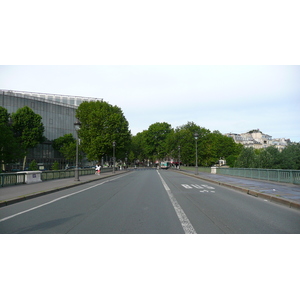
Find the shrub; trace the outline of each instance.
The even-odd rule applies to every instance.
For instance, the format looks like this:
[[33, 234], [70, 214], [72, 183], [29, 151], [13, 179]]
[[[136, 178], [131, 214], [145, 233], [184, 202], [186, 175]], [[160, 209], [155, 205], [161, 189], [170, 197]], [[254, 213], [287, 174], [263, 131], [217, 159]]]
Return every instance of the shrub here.
[[37, 162], [34, 160], [32, 160], [29, 166], [29, 171], [34, 171], [39, 169], [38, 166]]

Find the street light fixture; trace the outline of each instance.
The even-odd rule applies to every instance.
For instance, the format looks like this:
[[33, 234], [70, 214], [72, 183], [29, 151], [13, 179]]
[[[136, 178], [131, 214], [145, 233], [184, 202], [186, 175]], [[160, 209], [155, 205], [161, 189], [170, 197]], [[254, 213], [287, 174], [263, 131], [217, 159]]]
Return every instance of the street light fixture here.
[[77, 181], [81, 181], [79, 179], [78, 160], [78, 145], [79, 143], [78, 132], [80, 129], [81, 123], [78, 119], [74, 124], [75, 129], [77, 134], [76, 147], [76, 160], [75, 175], [75, 179], [73, 180]]
[[115, 173], [115, 149], [116, 143], [117, 142], [113, 141], [113, 173]]
[[194, 133], [195, 142], [196, 148], [196, 170], [195, 174], [198, 175], [198, 160], [197, 145], [197, 141], [199, 136], [198, 133]]

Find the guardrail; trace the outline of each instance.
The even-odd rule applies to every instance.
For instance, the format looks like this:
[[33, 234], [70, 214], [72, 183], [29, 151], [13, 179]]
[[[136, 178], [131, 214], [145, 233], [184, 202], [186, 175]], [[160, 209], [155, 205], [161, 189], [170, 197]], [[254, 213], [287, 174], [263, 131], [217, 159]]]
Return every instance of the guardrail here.
[[[42, 181], [57, 179], [59, 179], [75, 177], [75, 169], [69, 169], [69, 170], [49, 171], [43, 171], [41, 177]], [[95, 174], [95, 169], [91, 169], [93, 168], [89, 169], [79, 169], [79, 176], [82, 176]], [[101, 171], [101, 173], [107, 172], [111, 172], [112, 170], [112, 168], [102, 168]]]
[[[202, 172], [211, 173], [211, 167], [198, 167], [198, 172]], [[196, 167], [194, 166], [190, 167], [192, 166], [187, 167], [185, 166], [180, 166], [181, 171], [182, 170], [195, 171], [196, 171]]]
[[0, 185], [1, 187], [6, 186], [21, 184], [25, 184], [25, 173], [3, 173], [5, 174], [0, 174]]
[[227, 175], [234, 176], [243, 177], [262, 180], [274, 181], [279, 182], [296, 184], [300, 184], [300, 170], [295, 170], [273, 169], [262, 169], [240, 168], [217, 168], [215, 173], [222, 175]]
[[[25, 173], [1, 173], [0, 176], [0, 187], [15, 185], [20, 184], [25, 184]], [[70, 169], [68, 170], [48, 171], [44, 171], [41, 173], [41, 177], [42, 181], [67, 178], [75, 177], [75, 169]], [[92, 169], [79, 169], [79, 176], [82, 176], [95, 174], [95, 169], [90, 168]], [[111, 172], [112, 172], [113, 168], [102, 168], [100, 173]]]

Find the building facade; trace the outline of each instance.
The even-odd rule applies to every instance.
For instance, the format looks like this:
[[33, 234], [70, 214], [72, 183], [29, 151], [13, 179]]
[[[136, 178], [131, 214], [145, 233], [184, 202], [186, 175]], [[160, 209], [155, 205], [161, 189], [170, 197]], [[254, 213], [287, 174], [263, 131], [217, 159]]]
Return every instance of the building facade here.
[[245, 147], [251, 147], [255, 149], [268, 148], [266, 147], [273, 146], [280, 150], [284, 149], [290, 142], [290, 141], [291, 140], [282, 138], [278, 139], [272, 139], [272, 136], [262, 133], [259, 129], [255, 129], [248, 132], [239, 134], [234, 133], [230, 133], [224, 134], [227, 136], [233, 138], [236, 143], [240, 143], [241, 144]]
[[[76, 138], [76, 131], [74, 127], [76, 120], [75, 116], [77, 107], [84, 101], [92, 101], [103, 100], [103, 99], [51, 94], [45, 94], [29, 92], [25, 92], [6, 90], [0, 90], [0, 106], [5, 107], [10, 114], [25, 106], [30, 107], [34, 112], [42, 117], [42, 122], [45, 128], [44, 136], [47, 138], [45, 142], [30, 150], [27, 157], [27, 167], [34, 158], [41, 169], [49, 169], [55, 161], [59, 162], [62, 168], [68, 163], [60, 154], [52, 148], [52, 144], [53, 140], [67, 134], [71, 134]], [[21, 162], [13, 166], [14, 169], [19, 169], [22, 164]]]

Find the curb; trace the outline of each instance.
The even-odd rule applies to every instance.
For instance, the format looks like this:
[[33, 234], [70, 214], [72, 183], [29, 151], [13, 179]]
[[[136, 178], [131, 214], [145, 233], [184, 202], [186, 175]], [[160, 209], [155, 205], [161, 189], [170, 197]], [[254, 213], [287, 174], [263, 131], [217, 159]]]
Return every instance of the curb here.
[[175, 170], [171, 170], [173, 171], [183, 173], [188, 176], [189, 176], [207, 181], [213, 183], [229, 188], [234, 189], [252, 196], [268, 200], [268, 201], [284, 205], [289, 207], [290, 208], [299, 209], [300, 211], [300, 204], [283, 198], [255, 191], [245, 188], [226, 183], [215, 181], [214, 180], [199, 176], [200, 175], [189, 174], [184, 171]]
[[95, 181], [104, 179], [115, 176], [120, 174], [122, 173], [115, 173], [117, 174], [105, 175], [105, 177], [97, 178], [82, 182], [78, 182], [70, 185], [59, 187], [44, 191], [38, 192], [31, 194], [21, 196], [14, 198], [9, 199], [1, 201], [0, 204], [0, 208], [3, 207], [20, 202], [49, 194], [56, 192], [74, 187], [88, 183]]

